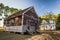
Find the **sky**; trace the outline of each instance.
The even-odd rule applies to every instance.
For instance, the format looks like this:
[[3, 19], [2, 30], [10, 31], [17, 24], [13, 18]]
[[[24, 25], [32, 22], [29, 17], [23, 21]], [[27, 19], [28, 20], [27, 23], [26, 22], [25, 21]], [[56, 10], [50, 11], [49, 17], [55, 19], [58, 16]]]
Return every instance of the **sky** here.
[[60, 13], [60, 0], [0, 0], [0, 3], [2, 3], [6, 6], [12, 7], [20, 9], [24, 9], [30, 7], [30, 6], [34, 6], [35, 10], [39, 17], [40, 16], [44, 15], [48, 12], [56, 13]]

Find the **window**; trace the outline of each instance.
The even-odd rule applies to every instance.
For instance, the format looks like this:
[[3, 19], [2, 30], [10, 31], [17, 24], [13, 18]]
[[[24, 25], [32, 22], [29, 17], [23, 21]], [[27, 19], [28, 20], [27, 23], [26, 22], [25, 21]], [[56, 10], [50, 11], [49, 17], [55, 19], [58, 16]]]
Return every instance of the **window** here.
[[52, 26], [51, 27], [52, 29]]
[[47, 26], [46, 27], [47, 29]]
[[2, 20], [1, 18], [0, 20]]

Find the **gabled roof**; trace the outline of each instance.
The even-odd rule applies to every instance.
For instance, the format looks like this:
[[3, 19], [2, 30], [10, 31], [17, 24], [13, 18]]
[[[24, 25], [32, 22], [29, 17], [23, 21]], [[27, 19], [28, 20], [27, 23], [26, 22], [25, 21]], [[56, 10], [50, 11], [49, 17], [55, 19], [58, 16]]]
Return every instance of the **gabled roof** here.
[[30, 6], [32, 7], [29, 7], [25, 9], [13, 14], [6, 18], [6, 19], [10, 19], [10, 18], [18, 16], [23, 14], [26, 10], [30, 9], [30, 10], [35, 7]]
[[22, 16], [22, 14], [24, 14], [30, 11], [35, 14], [34, 17], [35, 15], [37, 19], [38, 17], [38, 16], [35, 11], [33, 6], [32, 6], [30, 7], [29, 7], [25, 9], [13, 14], [6, 18], [5, 19], [5, 20], [13, 18], [18, 16]]
[[18, 16], [16, 15], [21, 14], [30, 8], [32, 8], [30, 7], [28, 8], [27, 8], [18, 12], [13, 14], [8, 17], [8, 18], [14, 16]]
[[42, 20], [42, 24], [49, 24], [53, 22], [50, 22], [54, 20], [52, 20], [46, 19], [47, 20], [43, 19], [45, 20]]

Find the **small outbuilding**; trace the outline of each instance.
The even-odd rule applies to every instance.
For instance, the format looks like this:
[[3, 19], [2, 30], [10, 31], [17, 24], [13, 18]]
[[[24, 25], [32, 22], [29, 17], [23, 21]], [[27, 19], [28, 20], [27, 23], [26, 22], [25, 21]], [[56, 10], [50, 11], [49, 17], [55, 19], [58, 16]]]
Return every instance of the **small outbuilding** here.
[[43, 19], [41, 25], [39, 26], [40, 28], [40, 30], [56, 30], [56, 24], [55, 20], [51, 19]]
[[36, 32], [38, 25], [38, 16], [35, 11], [34, 7], [31, 7], [27, 8], [19, 12], [15, 13], [12, 15], [8, 17], [4, 20], [4, 31], [19, 32], [23, 33], [26, 32]]

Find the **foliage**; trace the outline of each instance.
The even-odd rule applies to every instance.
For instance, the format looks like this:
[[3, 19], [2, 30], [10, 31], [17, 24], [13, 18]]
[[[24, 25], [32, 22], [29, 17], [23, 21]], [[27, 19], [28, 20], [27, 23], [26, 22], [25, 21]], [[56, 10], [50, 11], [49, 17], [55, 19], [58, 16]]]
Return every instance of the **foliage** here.
[[15, 8], [11, 8], [9, 9], [11, 13], [15, 13], [19, 11], [22, 11]]
[[56, 21], [57, 21], [57, 19], [58, 15], [56, 14], [48, 13], [40, 17], [43, 19], [52, 19]]
[[2, 10], [6, 10], [3, 12], [5, 12], [5, 16], [8, 16], [20, 11], [22, 11], [16, 8], [12, 8], [11, 6], [11, 8], [8, 6], [6, 6], [2, 3], [0, 3], [0, 16], [2, 12]]
[[4, 6], [1, 2], [0, 4], [0, 17], [2, 12], [1, 10], [5, 7]]
[[4, 6], [1, 2], [0, 5], [0, 10], [4, 8]]
[[57, 29], [60, 29], [60, 15], [59, 13], [56, 23]]
[[40, 16], [38, 22], [39, 26], [40, 25], [42, 20]]

